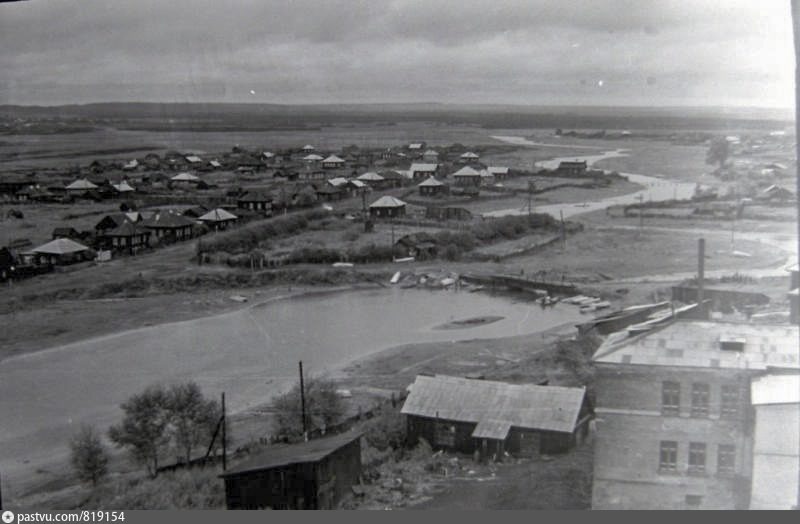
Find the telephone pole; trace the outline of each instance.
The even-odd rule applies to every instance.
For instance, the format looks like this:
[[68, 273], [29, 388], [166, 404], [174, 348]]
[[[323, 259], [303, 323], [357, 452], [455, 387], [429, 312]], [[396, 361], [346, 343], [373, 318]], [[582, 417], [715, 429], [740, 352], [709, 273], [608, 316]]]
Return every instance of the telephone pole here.
[[302, 430], [303, 430], [304, 440], [308, 440], [307, 426], [306, 415], [305, 398], [304, 383], [303, 366], [302, 361], [299, 361], [300, 388], [301, 404]]
[[222, 439], [222, 468], [225, 472], [227, 465], [227, 446], [226, 423], [226, 413], [225, 392], [221, 392], [221, 399], [222, 419], [221, 423]]

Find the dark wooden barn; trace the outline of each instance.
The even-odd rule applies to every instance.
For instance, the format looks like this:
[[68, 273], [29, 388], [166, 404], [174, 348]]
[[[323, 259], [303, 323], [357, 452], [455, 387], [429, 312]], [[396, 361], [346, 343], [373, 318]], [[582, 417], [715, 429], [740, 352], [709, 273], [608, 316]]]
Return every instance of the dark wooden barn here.
[[221, 475], [225, 483], [226, 504], [228, 509], [333, 509], [359, 480], [361, 473], [361, 460], [360, 433], [347, 432], [343, 434], [320, 438], [299, 444], [272, 446], [239, 464]]
[[585, 388], [533, 385], [527, 384], [517, 385], [499, 382], [439, 375], [433, 376], [418, 375], [412, 386], [401, 412], [407, 416], [408, 437], [412, 443], [423, 437], [436, 449], [448, 449], [465, 453], [479, 452], [483, 458], [502, 457], [505, 452], [519, 456], [531, 456], [567, 452], [582, 441], [588, 434], [588, 423], [591, 418], [591, 410], [585, 395]]

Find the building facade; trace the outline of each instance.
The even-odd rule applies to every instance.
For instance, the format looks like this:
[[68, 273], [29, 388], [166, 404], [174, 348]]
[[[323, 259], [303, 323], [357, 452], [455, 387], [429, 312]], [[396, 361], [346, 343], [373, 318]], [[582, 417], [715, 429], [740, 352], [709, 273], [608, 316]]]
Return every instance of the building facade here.
[[751, 380], [775, 372], [798, 372], [798, 328], [790, 326], [744, 325], [703, 321], [677, 321], [662, 328], [629, 338], [626, 332], [614, 334], [595, 352], [597, 431], [596, 435], [592, 507], [596, 509], [746, 509], [750, 507], [753, 471], [755, 412], [751, 404]]

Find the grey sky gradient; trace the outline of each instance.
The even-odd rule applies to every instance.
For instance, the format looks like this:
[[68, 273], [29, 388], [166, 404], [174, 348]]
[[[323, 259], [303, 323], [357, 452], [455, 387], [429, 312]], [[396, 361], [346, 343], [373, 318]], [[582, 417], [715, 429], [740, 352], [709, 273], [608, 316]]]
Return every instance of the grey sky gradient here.
[[35, 0], [0, 4], [0, 103], [52, 104], [118, 101], [315, 103], [358, 102], [428, 102], [587, 105], [712, 105], [786, 107], [793, 106], [793, 56], [789, 0], [369, 0]]

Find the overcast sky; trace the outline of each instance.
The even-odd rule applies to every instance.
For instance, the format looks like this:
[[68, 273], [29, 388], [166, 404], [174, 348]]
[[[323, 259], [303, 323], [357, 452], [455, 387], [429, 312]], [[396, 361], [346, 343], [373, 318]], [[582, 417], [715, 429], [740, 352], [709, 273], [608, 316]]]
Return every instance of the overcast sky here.
[[0, 5], [0, 103], [49, 104], [125, 101], [316, 103], [347, 102], [428, 102], [587, 105], [717, 105], [793, 107], [793, 63], [789, 0], [284, 0], [31, 0]]

